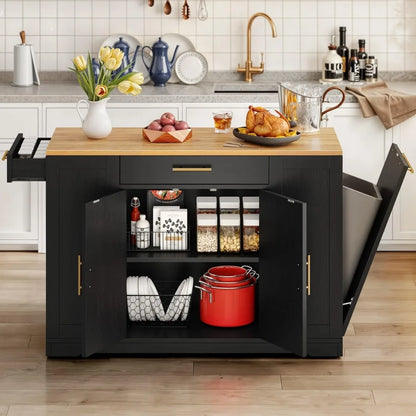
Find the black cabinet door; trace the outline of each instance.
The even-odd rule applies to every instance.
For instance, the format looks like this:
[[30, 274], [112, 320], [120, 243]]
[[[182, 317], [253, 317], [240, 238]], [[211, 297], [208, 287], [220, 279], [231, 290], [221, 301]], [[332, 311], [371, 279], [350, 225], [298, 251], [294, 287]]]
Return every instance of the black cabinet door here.
[[126, 331], [126, 291], [125, 287], [126, 277], [126, 194], [124, 190], [93, 201], [85, 204], [85, 243], [83, 261], [82, 291], [84, 299], [84, 313], [83, 322], [84, 326], [82, 355], [87, 356], [102, 351], [111, 344], [123, 338]]
[[285, 197], [269, 191], [260, 191], [260, 260], [259, 299], [259, 323], [261, 336], [266, 340], [300, 356], [306, 356], [307, 338], [306, 334], [307, 322], [307, 302], [306, 225], [306, 204], [297, 200]]

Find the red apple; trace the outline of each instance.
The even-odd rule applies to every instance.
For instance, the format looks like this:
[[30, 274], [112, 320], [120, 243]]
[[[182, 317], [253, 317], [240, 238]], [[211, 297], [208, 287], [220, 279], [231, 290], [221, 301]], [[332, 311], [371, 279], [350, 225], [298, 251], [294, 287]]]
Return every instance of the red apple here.
[[166, 112], [167, 113], [163, 113], [160, 118], [160, 123], [163, 125], [174, 125], [176, 120], [175, 121], [175, 117], [172, 113]]
[[176, 130], [180, 130], [189, 129], [189, 126], [187, 122], [182, 120], [181, 121], [177, 121], [175, 122], [175, 126]]
[[157, 121], [159, 120], [153, 120], [147, 127], [147, 129], [159, 131], [162, 130], [162, 125]]
[[162, 131], [167, 132], [174, 131], [176, 130], [174, 126], [172, 125], [167, 125], [169, 124], [165, 125], [162, 127]]

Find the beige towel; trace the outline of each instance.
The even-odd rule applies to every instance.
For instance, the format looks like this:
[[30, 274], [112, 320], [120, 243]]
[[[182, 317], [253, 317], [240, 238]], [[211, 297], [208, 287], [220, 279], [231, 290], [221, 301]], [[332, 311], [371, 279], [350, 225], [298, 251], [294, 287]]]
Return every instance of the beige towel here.
[[386, 129], [390, 128], [402, 122], [416, 114], [416, 95], [412, 95], [389, 89], [385, 82], [378, 82], [357, 88], [349, 87], [345, 87], [347, 91], [356, 97], [361, 107], [362, 113], [364, 118], [371, 117], [377, 115], [380, 119]]

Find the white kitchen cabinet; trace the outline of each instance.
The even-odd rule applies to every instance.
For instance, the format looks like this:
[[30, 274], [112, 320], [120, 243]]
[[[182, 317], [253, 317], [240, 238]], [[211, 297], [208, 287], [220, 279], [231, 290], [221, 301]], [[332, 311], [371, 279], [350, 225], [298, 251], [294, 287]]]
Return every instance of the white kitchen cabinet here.
[[[393, 238], [394, 242], [398, 247], [398, 249], [409, 249], [409, 244], [413, 244], [413, 249], [416, 249], [416, 212], [415, 208], [416, 204], [416, 175], [408, 173], [406, 175], [393, 212]], [[392, 129], [392, 140], [397, 143], [400, 149], [406, 156], [413, 168], [416, 168], [416, 141], [414, 135], [416, 128], [416, 117], [413, 117], [398, 125]]]
[[[19, 182], [7, 183], [7, 164], [5, 160], [0, 166], [0, 199], [2, 203], [0, 207], [0, 250], [34, 250], [38, 249], [39, 236], [42, 232], [41, 228], [43, 224], [39, 207], [40, 201], [39, 195], [40, 189], [44, 185], [37, 182]], [[0, 125], [2, 126], [0, 136], [0, 151], [2, 155], [10, 148], [17, 134], [21, 132], [27, 137], [37, 138], [41, 132], [41, 104], [9, 103], [0, 105]]]
[[270, 110], [277, 108], [277, 104], [275, 105], [271, 103], [262, 104], [254, 103], [223, 103], [219, 102], [217, 103], [183, 103], [183, 119], [186, 120], [191, 127], [214, 127], [213, 112], [223, 112], [232, 111], [233, 115], [232, 122], [231, 124], [233, 128], [238, 127], [245, 126], [246, 122], [246, 116], [249, 106], [249, 105], [260, 106], [264, 107]]

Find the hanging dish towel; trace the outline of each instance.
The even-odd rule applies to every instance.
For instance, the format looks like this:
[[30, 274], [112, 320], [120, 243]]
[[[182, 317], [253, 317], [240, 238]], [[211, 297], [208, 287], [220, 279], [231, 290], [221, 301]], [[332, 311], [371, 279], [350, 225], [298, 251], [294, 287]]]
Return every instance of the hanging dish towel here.
[[390, 89], [385, 82], [378, 82], [361, 87], [345, 87], [347, 91], [356, 97], [360, 105], [364, 119], [370, 117], [377, 115], [386, 129], [390, 128], [402, 122], [416, 114], [416, 95], [411, 95]]

